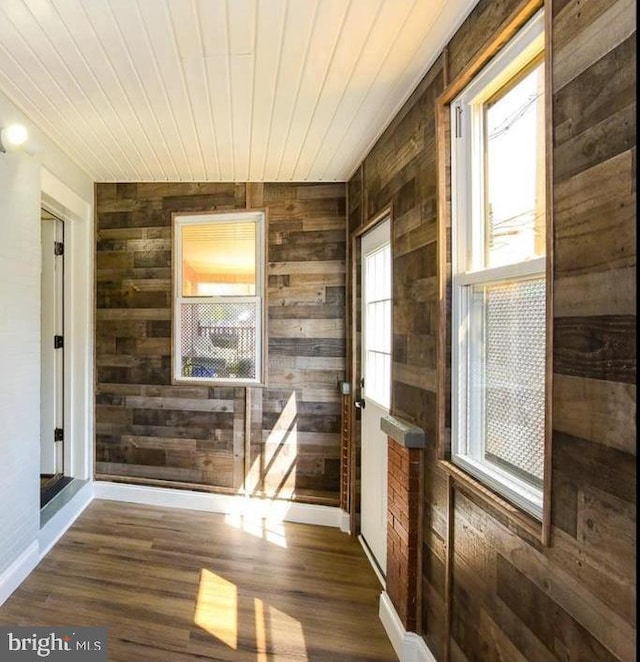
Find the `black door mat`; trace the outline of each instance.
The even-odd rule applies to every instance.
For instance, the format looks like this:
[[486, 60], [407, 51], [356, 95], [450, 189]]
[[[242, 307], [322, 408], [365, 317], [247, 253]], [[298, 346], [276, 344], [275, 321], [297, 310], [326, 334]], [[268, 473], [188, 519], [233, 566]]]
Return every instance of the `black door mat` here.
[[42, 508], [54, 498], [61, 490], [73, 480], [73, 477], [61, 476], [55, 479], [50, 479], [45, 482], [41, 480], [40, 507]]

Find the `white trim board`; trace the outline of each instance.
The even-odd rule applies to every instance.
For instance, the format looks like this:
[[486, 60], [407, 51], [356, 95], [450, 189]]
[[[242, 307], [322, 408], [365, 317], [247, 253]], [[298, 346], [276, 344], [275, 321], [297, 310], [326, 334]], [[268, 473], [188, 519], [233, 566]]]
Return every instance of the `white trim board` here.
[[91, 480], [76, 493], [71, 501], [67, 504], [51, 518], [39, 532], [38, 536], [20, 556], [0, 575], [0, 607], [29, 575], [38, 564], [81, 514], [93, 499], [93, 484]]
[[27, 548], [0, 576], [0, 605], [2, 605], [27, 577], [38, 564], [40, 560], [39, 546], [37, 541], [33, 541]]
[[343, 510], [341, 510], [341, 517], [340, 530], [344, 533], [351, 534], [351, 529], [350, 514]]
[[427, 646], [422, 637], [415, 633], [406, 631], [387, 593], [383, 592], [380, 596], [379, 609], [379, 617], [394, 649], [398, 657], [400, 662], [438, 662]]
[[386, 588], [386, 578], [382, 573], [380, 569], [376, 560], [370, 550], [362, 535], [358, 535], [357, 539], [361, 546], [372, 568], [380, 583], [383, 590], [387, 589]]
[[94, 481], [94, 498], [101, 499], [128, 502], [136, 504], [188, 509], [218, 513], [252, 519], [266, 519], [270, 521], [285, 521], [332, 527], [341, 529], [344, 521], [344, 511], [336, 507], [233, 495], [219, 494], [101, 481]]
[[83, 480], [92, 480], [93, 476], [93, 413], [93, 290], [91, 285], [93, 278], [93, 193], [85, 200], [42, 165], [41, 170], [41, 207], [45, 209], [65, 222], [64, 309], [65, 326], [64, 411], [65, 444], [64, 474]]
[[90, 481], [80, 489], [67, 504], [60, 509], [40, 530], [38, 538], [40, 558], [43, 558], [66, 532], [92, 501], [94, 497], [93, 490], [94, 481]]

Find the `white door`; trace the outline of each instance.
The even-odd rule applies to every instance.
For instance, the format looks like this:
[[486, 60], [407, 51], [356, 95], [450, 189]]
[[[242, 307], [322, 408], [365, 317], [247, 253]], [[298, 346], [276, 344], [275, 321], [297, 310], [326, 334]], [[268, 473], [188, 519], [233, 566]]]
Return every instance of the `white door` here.
[[380, 429], [380, 418], [389, 413], [391, 392], [391, 325], [392, 289], [390, 223], [388, 218], [362, 237], [362, 342], [362, 398], [358, 403], [361, 409], [361, 535], [383, 577], [386, 575], [387, 512], [387, 437]]
[[54, 475], [63, 473], [63, 442], [61, 438], [63, 434], [64, 398], [63, 388], [64, 384], [63, 313], [64, 306], [63, 295], [64, 282], [63, 243], [64, 225], [62, 221], [52, 216], [43, 210], [41, 226], [42, 235], [41, 306], [41, 434], [40, 473], [44, 475]]

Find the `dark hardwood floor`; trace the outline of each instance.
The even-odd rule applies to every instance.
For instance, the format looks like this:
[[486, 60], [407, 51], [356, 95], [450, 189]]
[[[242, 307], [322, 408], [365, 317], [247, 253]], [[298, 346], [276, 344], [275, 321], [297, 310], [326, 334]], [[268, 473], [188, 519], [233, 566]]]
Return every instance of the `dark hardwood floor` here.
[[333, 529], [298, 524], [231, 521], [223, 515], [95, 500], [0, 610], [0, 623], [14, 625], [99, 625], [108, 627], [110, 662], [191, 662], [199, 660], [274, 662], [333, 662], [396, 661], [396, 657], [376, 613], [380, 587], [357, 541]]

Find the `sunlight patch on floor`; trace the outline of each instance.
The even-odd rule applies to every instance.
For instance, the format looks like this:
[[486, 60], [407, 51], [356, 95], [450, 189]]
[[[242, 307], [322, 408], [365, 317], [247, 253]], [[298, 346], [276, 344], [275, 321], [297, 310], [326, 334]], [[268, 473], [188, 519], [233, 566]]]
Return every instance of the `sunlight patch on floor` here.
[[[307, 662], [305, 638], [301, 622], [258, 598], [239, 595], [237, 585], [206, 569], [201, 569], [194, 623], [231, 649], [238, 650], [239, 639], [243, 641], [243, 647], [247, 645], [247, 640], [254, 636], [255, 644], [249, 643], [250, 648], [256, 651], [256, 662], [270, 662], [274, 655], [295, 653], [297, 662]], [[255, 626], [255, 632], [251, 632], [252, 615]], [[242, 615], [243, 622], [239, 622]]]
[[268, 662], [266, 632], [264, 612], [264, 605], [261, 599], [254, 598], [255, 619], [256, 627], [256, 640], [257, 662]]
[[256, 649], [258, 653], [257, 662], [267, 662], [275, 656], [281, 655], [288, 657], [295, 653], [295, 662], [307, 662], [308, 658], [302, 624], [296, 619], [255, 597], [254, 603], [256, 630]]
[[235, 585], [209, 570], [203, 569], [201, 573], [194, 622], [229, 647], [236, 650], [238, 642], [238, 591]]

